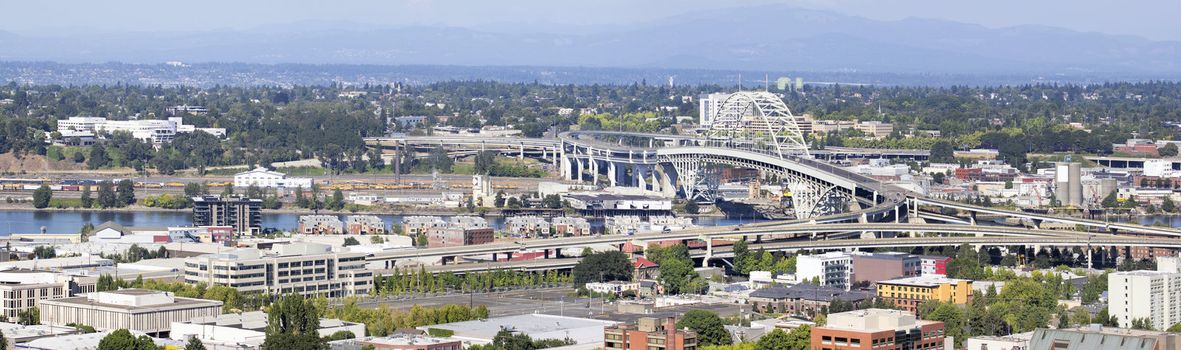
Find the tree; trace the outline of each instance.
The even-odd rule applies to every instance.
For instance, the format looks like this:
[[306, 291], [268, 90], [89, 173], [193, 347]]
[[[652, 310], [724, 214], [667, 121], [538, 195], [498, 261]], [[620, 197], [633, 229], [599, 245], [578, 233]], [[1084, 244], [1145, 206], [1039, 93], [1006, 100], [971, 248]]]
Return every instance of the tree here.
[[940, 140], [936, 142], [932, 145], [929, 158], [931, 162], [940, 163], [955, 163], [954, 152], [954, 148], [950, 142]]
[[266, 330], [266, 337], [262, 346], [262, 350], [324, 350], [328, 348], [323, 339], [318, 336], [318, 332], [320, 315], [312, 300], [305, 299], [302, 295], [294, 294], [281, 297], [271, 305], [271, 309], [268, 315], [269, 321]]
[[555, 209], [562, 208], [562, 201], [560, 196], [556, 194], [550, 194], [552, 195], [547, 195], [543, 198], [542, 205], [545, 208]]
[[8, 349], [8, 341], [6, 337], [4, 336], [2, 332], [0, 332], [0, 349]]
[[134, 192], [134, 185], [132, 181], [128, 179], [120, 180], [117, 186], [117, 202], [119, 207], [134, 204], [136, 200]]
[[1164, 146], [1158, 149], [1158, 154], [1163, 157], [1173, 157], [1178, 155], [1178, 146], [1174, 143], [1169, 143]]
[[195, 337], [190, 337], [188, 341], [185, 346], [184, 350], [206, 350], [206, 348], [200, 340], [194, 336]]
[[1163, 211], [1167, 213], [1172, 213], [1176, 211], [1177, 207], [1175, 203], [1169, 197], [1165, 197], [1162, 204], [1161, 209]]
[[802, 325], [793, 330], [789, 333], [779, 328], [777, 328], [761, 337], [755, 345], [754, 350], [807, 350], [810, 345], [810, 327], [806, 325]]
[[1116, 191], [1112, 191], [1106, 196], [1105, 196], [1101, 203], [1102, 206], [1106, 208], [1114, 208], [1118, 207], [1118, 199]]
[[626, 280], [632, 279], [632, 272], [631, 263], [625, 253], [618, 251], [592, 253], [584, 256], [572, 270], [573, 283], [579, 288], [589, 282], [600, 282]]
[[109, 159], [106, 153], [104, 146], [101, 144], [96, 144], [91, 147], [89, 157], [87, 157], [87, 167], [92, 170], [98, 169], [108, 165]]
[[745, 239], [735, 242], [732, 249], [734, 256], [733, 263], [735, 272], [739, 274], [749, 274], [751, 262], [748, 262], [750, 259], [748, 244]]
[[151, 338], [145, 335], [141, 336], [137, 338], [126, 329], [118, 329], [105, 336], [100, 342], [96, 350], [158, 350], [162, 348], [157, 346]]
[[360, 245], [360, 242], [355, 238], [350, 236], [345, 238], [343, 244], [343, 246], [351, 246]]
[[332, 195], [331, 202], [328, 208], [334, 210], [339, 210], [343, 209], [345, 204], [344, 197], [342, 190], [338, 188], [334, 190]]
[[38, 188], [34, 191], [33, 198], [33, 203], [34, 207], [38, 209], [42, 209], [48, 207], [50, 203], [53, 193], [51, 189], [47, 185], [43, 184]]
[[1181, 323], [1176, 323], [1178, 324], [1174, 324], [1168, 328], [1167, 328], [1166, 332], [1172, 333], [1176, 333], [1181, 332]]
[[25, 325], [36, 325], [40, 324], [40, 313], [38, 307], [33, 307], [18, 313], [18, 324]]
[[681, 329], [688, 328], [697, 333], [699, 341], [699, 346], [727, 345], [732, 343], [731, 337], [729, 333], [724, 327], [722, 319], [715, 313], [710, 311], [698, 309], [694, 309], [684, 313], [677, 322], [676, 326]]
[[496, 194], [494, 201], [494, 206], [497, 208], [503, 208], [505, 205], [505, 195], [504, 191], [498, 191]]
[[375, 235], [370, 237], [370, 243], [373, 244], [381, 244], [385, 242], [385, 240], [382, 236], [378, 235]]
[[687, 201], [684, 207], [685, 212], [689, 214], [698, 214], [700, 210], [699, 205], [694, 200], [690, 200], [688, 201]]
[[85, 185], [82, 190], [81, 197], [81, 204], [83, 208], [91, 208], [95, 202], [92, 197], [91, 186]]

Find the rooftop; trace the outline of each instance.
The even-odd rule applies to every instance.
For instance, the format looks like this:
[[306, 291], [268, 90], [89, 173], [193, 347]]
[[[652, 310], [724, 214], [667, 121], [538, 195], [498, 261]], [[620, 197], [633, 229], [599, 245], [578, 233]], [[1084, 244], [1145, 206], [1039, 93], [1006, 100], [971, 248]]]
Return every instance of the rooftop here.
[[829, 302], [836, 300], [851, 301], [857, 301], [864, 300], [869, 298], [869, 293], [855, 290], [847, 291], [842, 288], [837, 288], [829, 286], [820, 286], [809, 283], [800, 283], [788, 287], [778, 286], [773, 286], [759, 289], [751, 292], [750, 297], [755, 298], [780, 299], [799, 299]]
[[944, 284], [957, 284], [961, 282], [972, 282], [969, 280], [948, 278], [943, 276], [935, 275], [924, 275], [922, 276], [910, 277], [881, 281], [876, 282], [879, 284], [902, 285], [924, 287], [937, 287]]
[[135, 312], [157, 310], [161, 308], [176, 309], [181, 308], [220, 307], [223, 302], [211, 300], [177, 297], [170, 293], [141, 289], [124, 289], [115, 291], [89, 293], [81, 296], [51, 300], [43, 300], [42, 303], [64, 304], [74, 306], [81, 306], [102, 307], [121, 310], [129, 312]]
[[856, 331], [861, 332], [872, 332], [904, 330], [938, 322], [917, 319], [914, 314], [906, 311], [885, 309], [864, 309], [832, 314], [828, 315], [828, 324], [822, 328]]
[[419, 329], [433, 328], [444, 329], [455, 331], [455, 337], [490, 342], [502, 328], [509, 328], [530, 336], [534, 339], [563, 339], [568, 337], [579, 344], [599, 343], [603, 341], [603, 333], [604, 327], [615, 325], [617, 322], [543, 314], [527, 314], [523, 315], [510, 316], [437, 325], [425, 327]]

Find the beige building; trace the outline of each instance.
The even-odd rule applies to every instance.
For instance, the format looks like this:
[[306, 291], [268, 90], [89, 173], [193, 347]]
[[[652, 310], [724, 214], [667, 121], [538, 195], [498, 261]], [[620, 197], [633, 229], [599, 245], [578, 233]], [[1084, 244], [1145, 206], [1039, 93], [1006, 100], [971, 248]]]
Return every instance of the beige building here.
[[127, 329], [158, 336], [169, 331], [172, 322], [183, 322], [194, 318], [216, 316], [222, 313], [222, 301], [177, 297], [171, 293], [141, 289], [125, 289], [116, 291], [89, 293], [83, 296], [40, 301], [40, 322], [47, 325], [62, 326], [70, 323], [89, 325], [100, 331], [120, 329]]
[[862, 121], [856, 125], [856, 129], [862, 131], [867, 136], [875, 137], [876, 138], [889, 136], [894, 130], [892, 123], [885, 123], [878, 121]]
[[237, 249], [226, 253], [202, 255], [185, 259], [185, 281], [189, 283], [202, 282], [211, 285], [224, 285], [233, 287], [243, 292], [263, 292], [275, 294], [297, 293], [306, 296], [322, 295], [329, 297], [349, 296], [369, 293], [372, 287], [373, 272], [366, 269], [365, 253], [334, 253], [329, 245], [312, 243], [293, 243], [275, 246], [272, 250], [262, 250], [249, 248]]
[[0, 272], [0, 310], [5, 318], [15, 322], [19, 313], [34, 307], [42, 300], [58, 299], [71, 296], [78, 292], [88, 292], [93, 291], [94, 283], [78, 283], [74, 277], [52, 272], [27, 270], [7, 270]]

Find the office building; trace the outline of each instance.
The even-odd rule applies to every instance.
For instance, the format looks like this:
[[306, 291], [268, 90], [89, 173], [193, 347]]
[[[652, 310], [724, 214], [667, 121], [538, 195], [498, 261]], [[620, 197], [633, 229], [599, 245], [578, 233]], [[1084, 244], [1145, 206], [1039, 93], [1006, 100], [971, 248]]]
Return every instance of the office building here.
[[890, 135], [894, 129], [892, 123], [885, 123], [878, 121], [863, 121], [855, 125], [857, 129], [867, 136], [877, 138], [885, 137]]
[[68, 324], [79, 324], [91, 326], [100, 331], [126, 329], [156, 335], [160, 335], [169, 332], [172, 322], [182, 322], [194, 318], [220, 315], [222, 311], [222, 302], [212, 300], [176, 297], [172, 293], [141, 289], [126, 289], [114, 291], [89, 293], [83, 296], [40, 301], [40, 322], [47, 325], [62, 326]]
[[252, 235], [261, 232], [262, 220], [261, 210], [262, 200], [234, 196], [227, 198], [222, 198], [215, 196], [202, 196], [200, 197], [192, 197], [194, 226], [232, 226], [239, 235], [245, 234]]
[[799, 255], [797, 258], [797, 271], [796, 276], [799, 281], [816, 281], [819, 285], [826, 286], [832, 286], [848, 290], [851, 286], [852, 264], [852, 256], [841, 252], [826, 252], [828, 253], [813, 255]]
[[860, 253], [852, 255], [853, 279], [855, 283], [870, 283], [878, 281], [900, 278], [917, 276], [921, 274], [922, 263], [920, 258], [914, 255], [894, 252], [884, 253]]
[[620, 325], [604, 329], [604, 349], [609, 350], [696, 350], [698, 341], [696, 332], [677, 329], [675, 319], [671, 317], [663, 320], [646, 317], [638, 320], [636, 325]]
[[276, 246], [271, 250], [244, 248], [218, 254], [209, 254], [186, 258], [184, 269], [186, 283], [204, 283], [208, 285], [224, 285], [234, 287], [243, 292], [262, 292], [274, 294], [298, 293], [307, 296], [323, 295], [328, 298], [368, 294], [372, 287], [373, 272], [366, 269], [365, 253], [332, 252], [329, 245], [310, 243], [292, 243]]
[[929, 349], [936, 350], [951, 349], [950, 343], [945, 345], [944, 326], [942, 322], [917, 319], [914, 314], [906, 311], [882, 309], [867, 309], [828, 314], [827, 325], [811, 328], [811, 349]]
[[279, 172], [270, 170], [264, 167], [260, 167], [249, 171], [238, 173], [234, 175], [234, 187], [245, 188], [245, 187], [254, 186], [262, 188], [274, 188], [293, 189], [297, 188], [310, 189], [313, 183], [313, 179], [309, 178], [289, 178], [286, 174]]
[[85, 285], [77, 283], [74, 277], [52, 272], [28, 270], [6, 270], [0, 272], [0, 312], [5, 318], [15, 321], [20, 313], [37, 306], [38, 301], [57, 299], [68, 297], [80, 292], [87, 292]]
[[966, 304], [971, 300], [972, 290], [971, 280], [953, 279], [935, 275], [912, 277], [881, 281], [876, 282], [877, 296], [886, 302], [913, 313], [917, 313], [918, 305], [929, 300], [934, 300], [961, 305]]
[[1119, 326], [1125, 328], [1131, 328], [1133, 319], [1148, 319], [1153, 329], [1166, 329], [1174, 324], [1181, 322], [1181, 274], [1164, 271], [1142, 271], [1113, 272], [1108, 275], [1108, 313], [1117, 319]]
[[336, 215], [301, 215], [298, 220], [298, 232], [302, 234], [325, 235], [335, 235], [344, 233], [344, 224]]

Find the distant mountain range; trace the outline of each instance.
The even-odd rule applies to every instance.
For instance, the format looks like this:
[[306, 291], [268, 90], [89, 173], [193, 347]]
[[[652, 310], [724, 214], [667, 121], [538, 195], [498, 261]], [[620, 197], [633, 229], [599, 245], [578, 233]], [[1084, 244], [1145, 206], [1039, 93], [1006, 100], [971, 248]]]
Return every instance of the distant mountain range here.
[[0, 31], [0, 61], [22, 61], [159, 63], [163, 61], [334, 64], [600, 67], [790, 71], [885, 72], [909, 73], [1121, 75], [1171, 77], [1181, 73], [1181, 42], [1153, 41], [1136, 37], [1077, 32], [1040, 26], [1026, 26], [996, 29], [948, 21], [917, 19], [883, 21], [776, 5], [727, 9], [665, 18], [623, 28], [605, 27], [560, 28], [550, 24], [519, 24], [483, 27], [477, 29], [425, 26], [391, 28], [335, 22], [298, 23], [250, 30], [168, 33], [79, 34], [67, 37], [24, 36]]

